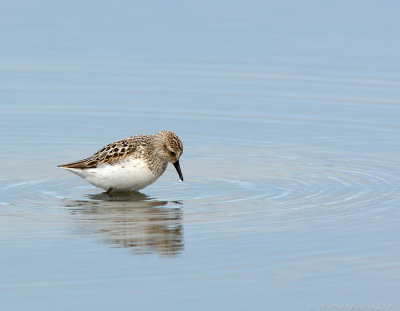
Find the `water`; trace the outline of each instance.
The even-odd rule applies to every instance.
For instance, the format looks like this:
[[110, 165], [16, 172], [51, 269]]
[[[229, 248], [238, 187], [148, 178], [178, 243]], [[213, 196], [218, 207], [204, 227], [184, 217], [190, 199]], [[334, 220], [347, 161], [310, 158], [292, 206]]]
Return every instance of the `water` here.
[[[170, 2], [69, 2], [64, 4], [44, 1], [3, 3], [1, 14], [0, 85], [0, 142], [3, 147], [0, 153], [0, 304], [2, 310], [70, 310], [74, 308], [100, 310], [308, 310], [364, 308], [399, 310], [399, 269], [400, 119], [399, 5], [396, 1], [337, 3], [283, 1], [275, 3], [226, 1]], [[111, 197], [55, 165], [87, 157], [104, 145], [127, 136], [152, 133], [165, 129], [175, 131], [185, 144], [181, 163], [185, 181], [181, 184], [172, 165], [156, 183], [138, 193]]]

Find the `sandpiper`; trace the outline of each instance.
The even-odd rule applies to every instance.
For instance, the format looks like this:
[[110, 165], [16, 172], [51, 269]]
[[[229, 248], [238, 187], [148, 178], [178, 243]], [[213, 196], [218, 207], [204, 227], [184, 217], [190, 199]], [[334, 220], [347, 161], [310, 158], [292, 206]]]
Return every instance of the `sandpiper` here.
[[183, 177], [179, 163], [179, 159], [183, 151], [182, 143], [178, 136], [172, 132], [168, 131], [162, 131], [153, 135], [139, 135], [119, 140], [104, 147], [88, 158], [74, 162], [57, 166], [71, 172], [83, 178], [88, 182], [97, 187], [105, 189], [108, 194], [114, 191], [136, 191], [144, 188], [156, 181], [164, 172], [169, 161], [173, 164], [178, 174], [181, 181], [183, 181]]

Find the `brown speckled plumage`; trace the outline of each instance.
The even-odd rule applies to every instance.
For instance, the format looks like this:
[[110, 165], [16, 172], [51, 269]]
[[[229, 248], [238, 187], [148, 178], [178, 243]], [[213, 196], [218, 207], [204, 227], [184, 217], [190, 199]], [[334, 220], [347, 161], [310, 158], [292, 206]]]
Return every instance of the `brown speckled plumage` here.
[[149, 142], [152, 136], [150, 135], [140, 135], [136, 136], [125, 138], [109, 144], [99, 150], [94, 154], [92, 156], [85, 159], [63, 165], [59, 165], [59, 167], [77, 168], [82, 169], [95, 168], [102, 164], [113, 164], [128, 156], [132, 156], [137, 158], [142, 156], [144, 153], [148, 153], [146, 150], [150, 143]]

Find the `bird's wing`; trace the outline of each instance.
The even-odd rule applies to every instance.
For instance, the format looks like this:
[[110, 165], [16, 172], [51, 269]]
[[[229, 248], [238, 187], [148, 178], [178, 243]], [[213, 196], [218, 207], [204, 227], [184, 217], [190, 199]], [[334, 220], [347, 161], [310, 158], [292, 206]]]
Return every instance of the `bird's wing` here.
[[139, 151], [140, 147], [139, 141], [133, 137], [123, 139], [110, 144], [97, 151], [95, 154], [88, 158], [70, 163], [61, 165], [58, 165], [58, 167], [63, 168], [69, 168], [84, 169], [95, 168], [99, 165], [107, 163], [110, 164], [116, 163], [127, 156]]

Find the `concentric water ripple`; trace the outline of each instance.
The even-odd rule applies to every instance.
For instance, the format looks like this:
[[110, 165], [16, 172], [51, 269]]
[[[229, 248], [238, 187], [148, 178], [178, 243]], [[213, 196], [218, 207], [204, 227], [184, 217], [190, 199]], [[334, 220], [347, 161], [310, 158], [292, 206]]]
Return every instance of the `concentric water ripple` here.
[[[171, 204], [175, 201], [187, 206], [194, 206], [226, 204], [239, 204], [244, 201], [257, 206], [267, 203], [273, 206], [290, 209], [323, 208], [355, 208], [367, 205], [382, 206], [397, 198], [399, 191], [400, 177], [395, 174], [391, 174], [392, 169], [376, 161], [354, 161], [347, 163], [341, 160], [334, 164], [323, 166], [304, 166], [304, 163], [292, 163], [290, 176], [252, 175], [250, 179], [227, 178], [194, 178], [182, 184], [168, 181], [158, 181], [159, 184], [141, 192], [151, 194], [145, 201], [154, 202], [159, 201]], [[89, 185], [74, 186], [73, 183], [82, 184], [75, 179], [71, 178], [52, 178], [21, 182], [5, 182], [0, 188], [1, 205], [44, 207], [57, 207], [75, 199], [84, 201], [102, 201], [107, 204], [106, 196], [92, 197], [97, 193], [101, 194], [101, 189], [94, 188]], [[136, 197], [126, 197], [119, 200], [118, 204], [136, 200]]]
[[270, 197], [269, 200], [275, 201], [281, 205], [292, 205], [304, 208], [320, 205], [325, 206], [341, 206], [350, 207], [359, 206], [365, 204], [382, 203], [386, 200], [390, 200], [393, 195], [398, 191], [399, 177], [394, 175], [390, 175], [388, 170], [381, 170], [375, 167], [374, 171], [369, 172], [367, 167], [329, 166], [331, 167], [309, 167], [304, 171], [299, 172], [296, 177], [287, 178], [283, 180], [276, 180], [277, 185], [282, 185], [279, 189], [283, 191], [274, 197]]

